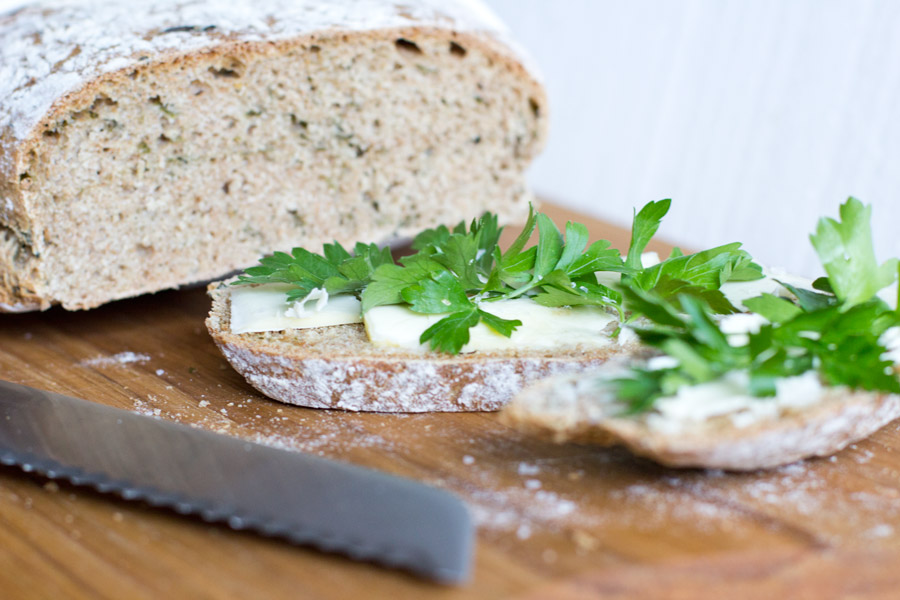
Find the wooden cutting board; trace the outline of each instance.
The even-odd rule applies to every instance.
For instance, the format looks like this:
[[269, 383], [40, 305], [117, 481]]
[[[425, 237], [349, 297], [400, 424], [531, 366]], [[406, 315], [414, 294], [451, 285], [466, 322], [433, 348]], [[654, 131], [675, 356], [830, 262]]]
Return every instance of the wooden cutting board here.
[[[411, 576], [296, 547], [26, 474], [14, 468], [0, 467], [0, 598], [561, 598], [779, 598], [898, 597], [900, 555], [900, 424], [895, 423], [835, 456], [753, 474], [669, 470], [633, 458], [623, 451], [543, 443], [501, 426], [494, 414], [385, 415], [318, 411], [279, 404], [262, 397], [228, 366], [204, 330], [208, 302], [203, 289], [188, 289], [120, 302], [88, 312], [70, 313], [57, 309], [38, 314], [0, 315], [0, 378], [78, 397], [278, 447], [339, 459], [418, 479], [457, 493], [470, 505], [479, 527], [474, 577], [466, 587], [446, 588], [417, 580]], [[560, 223], [573, 217], [588, 223], [593, 235], [627, 247], [626, 231], [549, 206], [548, 211]]]

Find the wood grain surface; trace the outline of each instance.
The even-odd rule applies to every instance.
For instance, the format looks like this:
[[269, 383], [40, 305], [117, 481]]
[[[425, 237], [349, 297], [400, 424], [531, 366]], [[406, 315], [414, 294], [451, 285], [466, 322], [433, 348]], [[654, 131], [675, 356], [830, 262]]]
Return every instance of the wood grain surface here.
[[[614, 598], [791, 598], [898, 597], [900, 550], [900, 426], [895, 423], [832, 458], [808, 461], [768, 472], [745, 474], [668, 470], [634, 458], [620, 450], [543, 443], [501, 426], [494, 414], [386, 415], [320, 411], [282, 405], [262, 397], [227, 365], [202, 325], [209, 306], [203, 289], [195, 288], [122, 301], [92, 311], [71, 313], [56, 309], [36, 314], [0, 315], [0, 378], [74, 396], [274, 446], [331, 457], [418, 479], [459, 494], [471, 508], [479, 528], [473, 580], [463, 587], [441, 587], [396, 572], [297, 547], [26, 474], [14, 468], [0, 467], [0, 598]], [[595, 235], [627, 247], [625, 231], [580, 216]], [[550, 206], [547, 211], [561, 223], [574, 215]]]

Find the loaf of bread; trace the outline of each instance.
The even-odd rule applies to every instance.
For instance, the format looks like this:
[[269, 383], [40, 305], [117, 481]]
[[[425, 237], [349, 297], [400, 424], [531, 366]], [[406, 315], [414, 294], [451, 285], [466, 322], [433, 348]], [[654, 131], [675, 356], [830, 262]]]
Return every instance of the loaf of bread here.
[[[635, 415], [621, 415], [621, 408], [598, 383], [594, 376], [563, 376], [548, 379], [524, 390], [511, 401], [500, 415], [503, 421], [512, 426], [560, 442], [623, 446], [635, 454], [671, 467], [693, 467], [743, 471], [771, 468], [815, 456], [828, 456], [868, 436], [900, 416], [900, 396], [838, 387], [827, 388], [818, 402], [775, 410], [768, 415], [742, 424], [722, 415], [686, 424], [658, 422], [652, 412]], [[774, 400], [760, 399], [763, 404]]]
[[596, 368], [613, 356], [628, 356], [642, 352], [636, 342], [588, 348], [577, 345], [562, 346], [549, 350], [522, 348], [512, 351], [480, 351], [454, 356], [432, 351], [418, 352], [401, 348], [377, 347], [370, 343], [362, 323], [307, 329], [293, 329], [262, 333], [231, 333], [230, 287], [226, 282], [208, 286], [213, 304], [206, 325], [215, 342], [235, 370], [264, 395], [283, 402], [307, 407], [386, 412], [450, 412], [499, 410], [526, 385], [555, 374], [578, 373]]
[[25, 311], [59, 304], [68, 309], [90, 308], [111, 300], [215, 278], [247, 266], [274, 249], [332, 241], [388, 241], [439, 223], [451, 223], [489, 209], [506, 222], [524, 218], [530, 197], [522, 174], [543, 143], [546, 130], [545, 92], [527, 60], [510, 41], [494, 15], [478, 0], [250, 0], [122, 2], [115, 0], [58, 1], [0, 15], [0, 311]]

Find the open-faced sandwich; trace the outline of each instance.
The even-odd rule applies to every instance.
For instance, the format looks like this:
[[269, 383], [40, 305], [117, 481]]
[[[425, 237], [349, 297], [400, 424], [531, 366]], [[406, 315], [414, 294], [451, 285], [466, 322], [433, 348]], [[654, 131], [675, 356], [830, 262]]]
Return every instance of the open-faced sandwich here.
[[561, 440], [623, 445], [635, 453], [667, 465], [745, 470], [772, 467], [807, 457], [829, 455], [875, 431], [900, 416], [900, 315], [892, 287], [898, 276], [898, 259], [876, 262], [870, 232], [871, 208], [852, 198], [840, 208], [841, 220], [821, 219], [811, 240], [827, 275], [803, 287], [781, 280], [781, 297], [769, 293], [741, 300], [748, 312], [720, 316], [721, 293], [684, 288], [669, 296], [634, 285], [626, 275], [620, 287], [626, 312], [642, 315], [634, 329], [643, 344], [657, 353], [652, 358], [615, 364], [598, 373], [547, 380], [520, 393], [502, 414], [508, 423]]
[[[721, 290], [743, 297], [753, 290], [773, 290], [777, 287], [736, 243], [685, 256], [676, 251], [664, 261], [643, 252], [671, 204], [666, 200], [648, 204], [635, 216], [630, 247], [625, 257], [603, 240], [589, 243], [587, 227], [570, 221], [563, 232], [544, 214], [531, 214], [520, 236], [504, 251], [499, 246], [500, 232], [496, 217], [488, 214], [451, 230], [444, 227], [423, 231], [412, 243], [413, 253], [395, 261], [389, 250], [357, 243], [352, 254], [338, 244], [327, 244], [320, 256], [302, 248], [269, 256], [237, 279], [209, 286], [214, 305], [206, 325], [218, 345], [236, 370], [263, 394], [285, 402], [312, 407], [404, 412], [497, 410], [527, 383], [555, 374], [580, 372], [598, 367], [612, 357], [640, 355], [644, 350], [623, 323], [628, 318], [621, 289], [623, 277], [635, 288], [670, 299], [685, 291], [708, 298], [716, 311], [736, 311]], [[537, 244], [527, 247], [534, 230], [539, 233]]]

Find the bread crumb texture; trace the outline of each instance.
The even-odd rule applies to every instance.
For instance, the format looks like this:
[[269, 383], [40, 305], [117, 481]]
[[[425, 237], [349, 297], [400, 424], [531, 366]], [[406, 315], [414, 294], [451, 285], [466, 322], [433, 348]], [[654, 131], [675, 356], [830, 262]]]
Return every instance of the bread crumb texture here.
[[572, 346], [550, 351], [521, 349], [515, 352], [478, 352], [457, 356], [395, 348], [376, 347], [369, 343], [362, 324], [274, 332], [230, 334], [230, 305], [227, 285], [213, 283], [209, 288], [213, 303], [206, 325], [214, 340], [232, 366], [253, 386], [267, 396], [287, 403], [310, 407], [383, 412], [442, 412], [498, 410], [526, 385], [550, 375], [581, 372], [599, 367], [611, 356], [637, 352], [637, 345], [622, 347], [614, 344], [600, 349]]
[[0, 310], [28, 310], [58, 304], [70, 309], [88, 308], [115, 299], [215, 278], [254, 263], [262, 254], [294, 246], [317, 247], [324, 242], [384, 241], [406, 237], [425, 227], [455, 222], [491, 209], [506, 223], [523, 217], [530, 199], [523, 172], [542, 146], [546, 132], [546, 95], [527, 57], [512, 43], [496, 17], [477, 0], [428, 0], [399, 4], [382, 0], [322, 2], [314, 0], [163, 1], [137, 4], [92, 0], [79, 3], [49, 2], [0, 17]]

